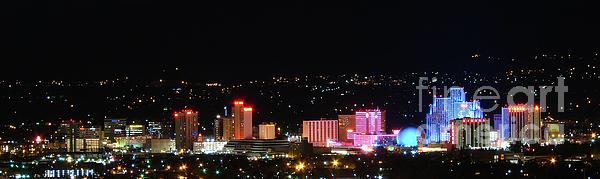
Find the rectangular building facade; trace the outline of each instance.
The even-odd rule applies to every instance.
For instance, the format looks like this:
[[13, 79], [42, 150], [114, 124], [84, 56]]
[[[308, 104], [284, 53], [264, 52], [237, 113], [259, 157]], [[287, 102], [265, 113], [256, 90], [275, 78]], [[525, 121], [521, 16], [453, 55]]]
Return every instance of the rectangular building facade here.
[[514, 142], [519, 141], [523, 143], [539, 143], [542, 136], [541, 130], [542, 124], [541, 118], [541, 114], [539, 106], [530, 105], [522, 104], [514, 105], [508, 107], [510, 124], [510, 140]]
[[234, 138], [239, 140], [242, 139], [252, 139], [252, 114], [253, 108], [244, 106], [244, 101], [235, 101], [234, 104], [232, 111], [233, 109], [233, 114], [234, 134]]
[[275, 124], [260, 124], [259, 127], [259, 139], [275, 139]]
[[491, 128], [489, 119], [483, 118], [465, 118], [461, 119], [457, 119], [451, 121], [450, 143], [454, 145], [459, 149], [470, 149], [487, 148], [492, 147], [492, 140], [490, 137]]
[[315, 146], [323, 147], [327, 146], [327, 141], [334, 141], [338, 140], [338, 120], [309, 120], [307, 121], [303, 121], [303, 137], [307, 138], [309, 143], [311, 143]]
[[185, 150], [183, 151], [189, 150], [193, 150], [193, 144], [196, 140], [198, 135], [198, 112], [190, 110], [183, 110], [178, 112], [175, 112], [174, 117], [175, 119], [176, 147], [178, 151]]

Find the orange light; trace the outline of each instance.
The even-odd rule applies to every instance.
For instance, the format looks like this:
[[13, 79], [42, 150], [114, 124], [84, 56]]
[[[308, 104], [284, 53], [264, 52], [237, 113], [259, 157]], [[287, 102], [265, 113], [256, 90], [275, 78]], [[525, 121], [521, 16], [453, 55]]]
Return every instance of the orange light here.
[[193, 113], [191, 111], [187, 111], [186, 113], [187, 115], [191, 115]]
[[536, 105], [535, 108], [535, 110], [539, 110], [539, 106]]
[[252, 107], [247, 107], [243, 108], [243, 111], [252, 111], [253, 110]]
[[244, 101], [235, 101], [234, 104], [237, 105], [243, 105], [244, 103]]
[[177, 117], [179, 116], [178, 113], [175, 113], [174, 116]]
[[348, 129], [348, 130], [346, 131], [350, 133], [354, 131], [352, 129]]

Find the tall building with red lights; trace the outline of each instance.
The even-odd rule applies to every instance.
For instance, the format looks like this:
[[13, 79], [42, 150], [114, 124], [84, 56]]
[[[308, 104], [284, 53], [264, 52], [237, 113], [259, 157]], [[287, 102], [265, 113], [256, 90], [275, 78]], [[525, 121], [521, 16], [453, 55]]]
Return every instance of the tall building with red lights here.
[[308, 138], [308, 142], [313, 144], [315, 146], [326, 147], [328, 141], [337, 141], [338, 137], [338, 120], [308, 120], [303, 122], [303, 132], [302, 136]]
[[177, 150], [193, 150], [193, 142], [196, 141], [198, 134], [198, 112], [191, 110], [183, 110], [174, 113], [175, 124], [176, 142], [176, 146]]
[[520, 104], [516, 105], [512, 105], [508, 107], [510, 126], [510, 139], [514, 142], [519, 141], [525, 143], [539, 143], [542, 135], [540, 130], [542, 126], [541, 116], [541, 112], [539, 106]]
[[238, 140], [243, 139], [252, 139], [253, 134], [252, 131], [252, 114], [253, 108], [251, 107], [244, 106], [244, 101], [235, 101], [234, 104], [232, 111], [234, 128], [234, 138]]

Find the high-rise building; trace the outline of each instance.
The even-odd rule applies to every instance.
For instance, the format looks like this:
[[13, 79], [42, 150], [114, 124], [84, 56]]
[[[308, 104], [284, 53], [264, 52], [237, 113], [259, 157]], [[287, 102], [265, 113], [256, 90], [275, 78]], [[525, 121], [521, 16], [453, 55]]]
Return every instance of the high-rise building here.
[[439, 143], [449, 141], [450, 121], [454, 119], [471, 118], [483, 118], [483, 112], [478, 101], [466, 102], [465, 95], [463, 88], [454, 87], [450, 89], [450, 97], [433, 97], [433, 103], [430, 107], [429, 113], [426, 116], [426, 123], [427, 127], [426, 132], [426, 143]]
[[117, 137], [125, 137], [126, 135], [126, 130], [127, 120], [125, 119], [105, 119], [103, 128], [104, 127], [103, 131], [104, 133], [104, 137], [109, 140], [114, 142], [116, 136]]
[[221, 141], [223, 137], [223, 120], [220, 115], [217, 115], [214, 121], [213, 133], [216, 141]]
[[100, 148], [100, 139], [101, 135], [102, 135], [99, 127], [80, 127], [77, 132], [77, 136], [71, 140], [67, 140], [66, 143], [68, 152], [98, 152]]
[[355, 132], [369, 134], [380, 134], [385, 132], [384, 129], [383, 124], [382, 113], [383, 112], [378, 109], [368, 109], [370, 110], [359, 111], [355, 112]]
[[234, 121], [232, 118], [226, 117], [228, 118], [222, 118], [222, 124], [223, 134], [221, 139], [224, 141], [234, 140]]
[[176, 142], [176, 147], [178, 151], [185, 150], [193, 150], [193, 144], [196, 140], [198, 135], [198, 112], [191, 110], [183, 110], [174, 113], [175, 124]]
[[355, 129], [356, 124], [356, 120], [355, 115], [338, 115], [338, 125], [339, 123], [338, 132], [338, 138], [340, 142], [350, 142], [347, 138], [348, 131], [353, 132]]
[[490, 137], [491, 128], [489, 119], [484, 118], [465, 118], [461, 119], [456, 119], [451, 121], [450, 143], [454, 145], [459, 149], [472, 149], [485, 148], [492, 147], [492, 141]]
[[541, 131], [542, 123], [541, 118], [541, 114], [539, 106], [520, 104], [516, 105], [512, 105], [508, 107], [510, 124], [510, 139], [514, 142], [519, 141], [523, 143], [539, 143], [542, 136]]
[[275, 139], [275, 124], [271, 123], [269, 124], [260, 124], [259, 127], [259, 139]]
[[252, 114], [253, 108], [244, 106], [244, 101], [235, 101], [234, 104], [232, 111], [234, 128], [234, 138], [239, 140], [240, 139], [252, 139]]
[[499, 134], [501, 139], [506, 141], [509, 140], [511, 131], [510, 128], [510, 123], [509, 112], [508, 108], [503, 108], [505, 107], [501, 108], [501, 121], [500, 130], [500, 134]]
[[338, 137], [338, 120], [307, 120], [303, 122], [303, 132], [302, 136], [308, 138], [308, 142], [313, 144], [314, 146], [318, 146], [323, 147], [327, 146], [329, 141], [337, 141]]

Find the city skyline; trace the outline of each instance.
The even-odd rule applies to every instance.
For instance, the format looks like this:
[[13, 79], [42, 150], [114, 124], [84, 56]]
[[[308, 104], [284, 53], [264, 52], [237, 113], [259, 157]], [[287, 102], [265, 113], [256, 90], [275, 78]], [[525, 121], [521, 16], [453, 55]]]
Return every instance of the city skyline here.
[[271, 2], [263, 1], [205, 1], [183, 2], [137, 0], [111, 1], [82, 0], [72, 1], [9, 1], [0, 6], [3, 31], [0, 38], [0, 178], [293, 178], [421, 178], [600, 178], [600, 88], [596, 87], [600, 80], [600, 29], [594, 4], [583, 2], [551, 2], [540, 0], [517, 2], [396, 1], [392, 2], [365, 1], [315, 2], [300, 0]]

